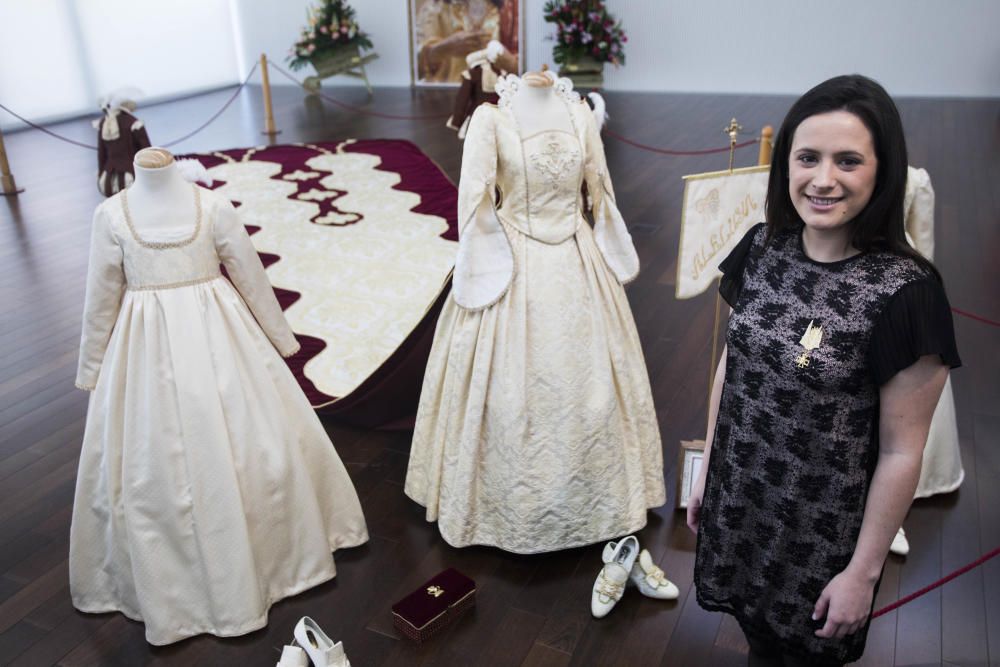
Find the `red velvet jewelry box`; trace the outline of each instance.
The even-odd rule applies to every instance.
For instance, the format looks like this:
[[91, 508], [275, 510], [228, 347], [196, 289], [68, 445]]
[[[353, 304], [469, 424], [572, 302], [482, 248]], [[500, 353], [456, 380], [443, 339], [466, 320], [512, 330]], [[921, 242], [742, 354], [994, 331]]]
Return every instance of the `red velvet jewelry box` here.
[[422, 642], [451, 624], [460, 616], [474, 606], [476, 589], [474, 581], [453, 568], [449, 568], [434, 576], [400, 601], [392, 606], [394, 626], [400, 633], [417, 642]]

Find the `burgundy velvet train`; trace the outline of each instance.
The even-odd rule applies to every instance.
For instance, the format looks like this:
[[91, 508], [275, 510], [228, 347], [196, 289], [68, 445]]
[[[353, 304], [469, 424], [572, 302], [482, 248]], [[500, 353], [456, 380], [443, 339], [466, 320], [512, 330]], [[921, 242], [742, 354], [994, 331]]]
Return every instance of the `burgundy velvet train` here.
[[[327, 343], [317, 338], [296, 334], [302, 349], [286, 361], [310, 402], [322, 416], [354, 425], [374, 428], [401, 429], [413, 426], [423, 375], [439, 313], [449, 293], [451, 283], [449, 279], [423, 318], [388, 359], [346, 396], [334, 397], [319, 391], [304, 373], [305, 364], [322, 351]], [[411, 142], [400, 140], [359, 140], [352, 142], [319, 142], [297, 145], [278, 145], [256, 149], [233, 149], [205, 154], [191, 154], [177, 157], [198, 159], [207, 169], [228, 161], [258, 160], [281, 164], [281, 170], [270, 178], [276, 179], [298, 170], [310, 171], [305, 162], [323, 152], [360, 152], [379, 156], [379, 169], [399, 174], [400, 182], [393, 188], [418, 194], [421, 201], [412, 211], [444, 218], [449, 226], [440, 237], [457, 242], [457, 188], [435, 163]], [[281, 308], [286, 309], [301, 297], [297, 292], [275, 288]], [[299, 185], [296, 193], [323, 187], [318, 183], [325, 173], [313, 179], [293, 181]], [[319, 201], [319, 217], [336, 208], [337, 197]], [[277, 255], [260, 253], [265, 267], [279, 260]], [[221, 187], [225, 182], [216, 180], [211, 188]], [[246, 227], [251, 235], [260, 229], [252, 226]]]

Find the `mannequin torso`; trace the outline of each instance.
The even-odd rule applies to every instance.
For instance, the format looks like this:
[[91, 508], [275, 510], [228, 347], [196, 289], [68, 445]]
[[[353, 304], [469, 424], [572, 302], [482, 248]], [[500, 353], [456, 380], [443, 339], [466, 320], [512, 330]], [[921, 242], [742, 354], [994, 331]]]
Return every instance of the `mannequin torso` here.
[[[184, 179], [172, 157], [161, 149], [144, 149], [135, 156], [135, 181], [125, 194], [132, 225], [144, 240], [167, 240], [190, 233], [196, 224], [196, 203], [192, 184]], [[147, 151], [158, 155], [147, 155]], [[162, 158], [165, 153], [169, 161]]]
[[549, 130], [563, 131], [575, 134], [571, 118], [566, 107], [566, 102], [561, 99], [552, 85], [543, 86], [533, 85], [523, 80], [522, 84], [514, 95], [511, 102], [511, 111], [522, 134], [522, 140], [539, 132]]

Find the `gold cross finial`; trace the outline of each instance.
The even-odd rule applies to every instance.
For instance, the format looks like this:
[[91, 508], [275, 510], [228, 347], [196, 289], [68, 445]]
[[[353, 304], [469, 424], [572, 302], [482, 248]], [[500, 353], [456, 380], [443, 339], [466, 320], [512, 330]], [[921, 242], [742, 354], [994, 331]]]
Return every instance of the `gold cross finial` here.
[[727, 133], [730, 139], [729, 164], [729, 170], [731, 174], [733, 170], [735, 149], [739, 132], [744, 128], [738, 124], [737, 120], [734, 116], [727, 127], [723, 128], [723, 132]]

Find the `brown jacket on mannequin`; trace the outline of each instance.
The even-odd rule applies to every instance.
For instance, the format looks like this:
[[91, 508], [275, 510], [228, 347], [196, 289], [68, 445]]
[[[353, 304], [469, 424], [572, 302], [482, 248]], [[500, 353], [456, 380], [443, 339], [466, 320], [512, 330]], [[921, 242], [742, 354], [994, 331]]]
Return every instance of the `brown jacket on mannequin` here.
[[98, 189], [106, 196], [110, 196], [128, 187], [134, 179], [133, 162], [134, 156], [138, 151], [151, 145], [144, 124], [125, 108], [118, 106], [106, 106], [104, 110], [105, 116], [94, 123], [98, 131]]

